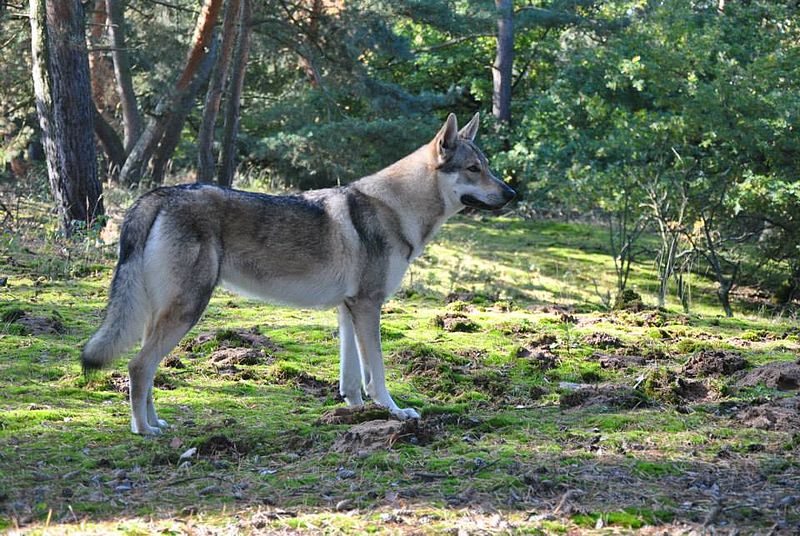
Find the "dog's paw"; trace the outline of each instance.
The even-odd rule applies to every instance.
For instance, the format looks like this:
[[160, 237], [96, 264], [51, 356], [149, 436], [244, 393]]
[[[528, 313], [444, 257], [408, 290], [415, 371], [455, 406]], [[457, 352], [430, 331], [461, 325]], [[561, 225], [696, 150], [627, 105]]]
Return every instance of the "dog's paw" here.
[[156, 423], [150, 422], [149, 421], [150, 426], [155, 428], [159, 428], [161, 429], [166, 428], [169, 426], [167, 422], [163, 419], [157, 419]]
[[162, 434], [162, 429], [158, 427], [148, 425], [143, 425], [139, 426], [132, 422], [131, 427], [131, 431], [135, 434], [149, 436], [154, 436]]
[[390, 410], [393, 416], [397, 418], [402, 421], [416, 419], [420, 419], [420, 415], [415, 409], [411, 408], [399, 408]]

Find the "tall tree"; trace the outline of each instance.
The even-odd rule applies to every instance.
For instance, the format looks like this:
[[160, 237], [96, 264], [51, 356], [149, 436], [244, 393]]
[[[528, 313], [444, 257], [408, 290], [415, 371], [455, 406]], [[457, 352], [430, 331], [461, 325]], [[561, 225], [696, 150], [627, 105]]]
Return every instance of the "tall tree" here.
[[197, 176], [197, 182], [208, 183], [213, 181], [216, 169], [213, 147], [215, 126], [220, 106], [223, 89], [227, 76], [236, 38], [237, 21], [240, 17], [240, 0], [227, 0], [223, 23], [220, 54], [214, 66], [206, 96], [202, 121], [198, 137]]
[[135, 184], [140, 181], [149, 162], [158, 146], [173, 115], [180, 111], [183, 99], [191, 90], [191, 84], [211, 49], [210, 45], [217, 18], [222, 6], [222, 0], [204, 0], [203, 6], [196, 23], [191, 46], [185, 65], [174, 86], [158, 102], [146, 127], [131, 150], [120, 173], [120, 181], [124, 184]]
[[80, 0], [65, 0], [57, 2], [42, 0], [30, 0], [31, 45], [36, 106], [42, 131], [51, 190], [56, 202], [62, 231], [68, 236], [75, 230], [75, 221], [90, 224], [103, 214], [102, 189], [97, 177], [97, 165], [93, 133], [93, 115], [95, 111], [91, 98], [91, 87], [84, 26], [84, 10]]
[[493, 114], [500, 122], [509, 123], [511, 118], [512, 76], [514, 39], [513, 16], [513, 0], [495, 0], [498, 16], [497, 26], [498, 32], [496, 54], [492, 72], [493, 78], [493, 86], [492, 109]]
[[125, 38], [124, 5], [123, 0], [105, 0], [108, 23], [108, 30], [111, 46], [111, 51], [117, 85], [117, 91], [121, 106], [125, 149], [129, 154], [142, 131], [142, 121], [133, 87], [130, 59], [126, 46]]
[[217, 182], [222, 186], [231, 186], [235, 172], [236, 164], [235, 144], [238, 131], [240, 113], [240, 104], [248, 55], [249, 55], [252, 11], [251, 0], [241, 0], [240, 11], [239, 29], [228, 88], [228, 95], [223, 132], [223, 138], [220, 151], [220, 168]]

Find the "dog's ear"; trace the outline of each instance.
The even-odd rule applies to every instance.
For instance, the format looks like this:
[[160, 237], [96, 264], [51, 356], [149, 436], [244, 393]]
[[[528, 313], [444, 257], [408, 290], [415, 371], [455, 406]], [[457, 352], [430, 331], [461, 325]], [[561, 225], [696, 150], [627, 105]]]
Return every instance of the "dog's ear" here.
[[455, 114], [451, 113], [434, 139], [434, 144], [435, 150], [440, 162], [446, 161], [455, 149], [457, 144], [458, 132], [457, 120]]
[[470, 141], [474, 141], [479, 127], [480, 117], [479, 112], [476, 112], [472, 118], [459, 132], [459, 136]]

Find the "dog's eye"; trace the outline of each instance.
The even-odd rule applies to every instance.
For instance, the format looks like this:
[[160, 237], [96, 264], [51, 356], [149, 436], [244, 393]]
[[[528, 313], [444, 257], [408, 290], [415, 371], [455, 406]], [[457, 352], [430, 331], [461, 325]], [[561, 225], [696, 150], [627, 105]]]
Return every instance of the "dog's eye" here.
[[480, 168], [478, 166], [474, 165], [467, 167], [468, 171], [475, 173], [480, 172]]

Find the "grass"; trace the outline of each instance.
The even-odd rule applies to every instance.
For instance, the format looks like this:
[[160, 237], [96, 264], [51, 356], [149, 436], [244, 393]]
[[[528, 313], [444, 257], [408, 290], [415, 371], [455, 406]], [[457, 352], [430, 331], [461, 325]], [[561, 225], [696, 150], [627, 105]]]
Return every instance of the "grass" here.
[[[726, 349], [744, 357], [749, 367], [797, 359], [796, 324], [750, 313], [741, 302], [735, 319], [719, 318], [711, 281], [695, 276], [693, 313], [685, 316], [674, 298], [665, 311], [603, 311], [593, 285], [605, 290], [613, 285], [613, 262], [604, 252], [604, 231], [588, 225], [523, 221], [511, 217], [463, 216], [452, 221], [410, 271], [399, 293], [385, 305], [382, 330], [389, 386], [399, 403], [421, 409], [424, 431], [371, 452], [337, 448], [348, 424], [326, 424], [322, 417], [339, 406], [336, 319], [331, 311], [291, 310], [240, 298], [219, 289], [200, 323], [174, 351], [157, 376], [156, 405], [172, 426], [162, 437], [142, 438], [129, 433], [125, 359], [93, 378], [82, 377], [78, 364], [79, 349], [100, 322], [115, 258], [113, 228], [109, 235], [87, 234], [81, 241], [66, 243], [56, 238], [38, 207], [32, 204], [0, 243], [0, 276], [9, 278], [0, 295], [0, 530], [40, 533], [154, 533], [293, 531], [312, 533], [436, 533], [463, 530], [541, 534], [685, 527], [700, 529], [721, 496], [725, 506], [710, 523], [751, 532], [798, 527], [800, 515], [780, 502], [796, 493], [798, 429], [758, 429], [739, 417], [742, 411], [791, 394], [761, 385], [739, 389], [733, 375], [688, 376], [684, 368], [690, 357], [704, 350]], [[657, 286], [651, 266], [636, 265], [631, 282], [650, 304]], [[230, 364], [214, 360], [227, 345], [254, 351], [252, 361]], [[704, 398], [686, 398], [685, 382], [700, 382], [709, 392]], [[242, 333], [261, 337], [261, 347], [242, 340]], [[443, 322], [447, 315], [464, 316], [469, 324]], [[603, 366], [601, 358], [619, 358], [621, 366]]]

